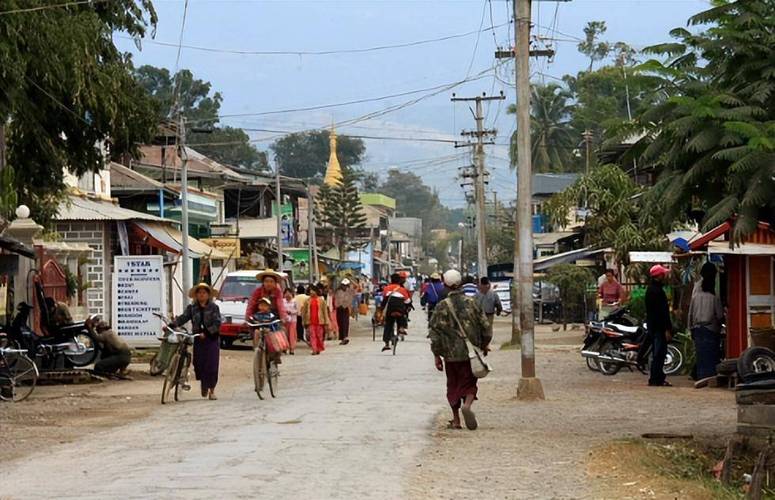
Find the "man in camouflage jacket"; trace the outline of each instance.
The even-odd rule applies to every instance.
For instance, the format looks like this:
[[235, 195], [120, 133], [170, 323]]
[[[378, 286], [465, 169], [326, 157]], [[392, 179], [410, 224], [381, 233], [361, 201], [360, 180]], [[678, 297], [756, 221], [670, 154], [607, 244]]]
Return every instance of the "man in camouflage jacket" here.
[[488, 321], [476, 299], [464, 295], [463, 291], [459, 287], [450, 290], [446, 299], [442, 300], [436, 307], [429, 326], [429, 337], [431, 341], [431, 349], [436, 358], [442, 358], [446, 361], [468, 361], [469, 355], [466, 344], [459, 334], [460, 330], [450, 310], [454, 307], [455, 312], [470, 342], [481, 349], [486, 349], [491, 340], [491, 335], [488, 325]]
[[437, 305], [431, 318], [428, 337], [431, 341], [431, 349], [435, 357], [435, 366], [440, 371], [445, 371], [447, 382], [447, 399], [452, 411], [453, 419], [449, 421], [449, 429], [462, 429], [460, 415], [461, 411], [468, 430], [474, 430], [479, 426], [471, 408], [478, 392], [477, 379], [472, 373], [467, 344], [461, 336], [461, 329], [472, 344], [481, 349], [486, 356], [491, 338], [487, 319], [476, 299], [465, 296], [461, 288], [462, 278], [458, 271], [451, 270], [444, 273], [444, 281], [449, 290], [448, 296]]

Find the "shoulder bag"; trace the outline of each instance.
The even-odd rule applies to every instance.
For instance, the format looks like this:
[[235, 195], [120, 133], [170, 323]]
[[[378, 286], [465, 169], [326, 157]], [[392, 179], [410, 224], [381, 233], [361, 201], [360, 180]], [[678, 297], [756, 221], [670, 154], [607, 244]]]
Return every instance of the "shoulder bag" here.
[[453, 302], [449, 300], [450, 312], [458, 328], [458, 335], [465, 341], [468, 353], [472, 373], [477, 378], [484, 378], [493, 370], [484, 357], [480, 349], [479, 349], [470, 342], [455, 311]]

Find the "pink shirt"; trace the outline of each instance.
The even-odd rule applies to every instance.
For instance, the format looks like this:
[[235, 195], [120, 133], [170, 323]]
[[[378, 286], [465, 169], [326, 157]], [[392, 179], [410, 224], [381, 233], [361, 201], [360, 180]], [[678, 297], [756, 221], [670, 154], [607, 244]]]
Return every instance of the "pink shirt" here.
[[604, 303], [609, 304], [621, 301], [624, 295], [624, 290], [620, 283], [617, 281], [610, 282], [606, 280], [599, 286], [599, 295]]

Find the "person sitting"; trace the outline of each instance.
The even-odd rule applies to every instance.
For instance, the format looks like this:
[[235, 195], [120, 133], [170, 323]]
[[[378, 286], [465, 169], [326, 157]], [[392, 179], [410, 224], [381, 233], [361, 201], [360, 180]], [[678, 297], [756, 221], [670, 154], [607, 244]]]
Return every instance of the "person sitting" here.
[[252, 317], [256, 322], [266, 324], [261, 327], [273, 332], [280, 330], [280, 323], [271, 323], [278, 319], [277, 315], [272, 312], [272, 303], [270, 299], [266, 297], [258, 300], [257, 311]]
[[131, 349], [124, 339], [115, 333], [105, 321], [101, 321], [96, 325], [95, 332], [95, 336], [100, 348], [100, 359], [95, 363], [94, 370], [97, 374], [116, 375], [126, 378], [127, 368], [131, 361]]

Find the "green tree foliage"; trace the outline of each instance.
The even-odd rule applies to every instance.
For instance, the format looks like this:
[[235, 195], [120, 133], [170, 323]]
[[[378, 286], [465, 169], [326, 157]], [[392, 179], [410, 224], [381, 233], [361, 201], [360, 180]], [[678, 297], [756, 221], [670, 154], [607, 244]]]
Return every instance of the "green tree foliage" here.
[[353, 169], [345, 167], [342, 171], [343, 175], [341, 183], [333, 187], [326, 184], [322, 185], [316, 200], [319, 220], [326, 228], [330, 229], [332, 233], [334, 244], [337, 248], [341, 259], [344, 259], [347, 251], [357, 249], [360, 245], [355, 238], [357, 230], [365, 227], [366, 220], [357, 186], [357, 174]]
[[[158, 121], [174, 117], [176, 106], [179, 106], [188, 124], [187, 142], [199, 152], [221, 163], [259, 171], [268, 171], [267, 155], [253, 146], [247, 133], [240, 128], [218, 125], [220, 108], [224, 98], [220, 92], [213, 92], [211, 83], [194, 77], [193, 73], [187, 69], [180, 70], [176, 75], [172, 75], [168, 69], [145, 65], [136, 69], [134, 73], [136, 80], [153, 98]], [[176, 102], [176, 88], [179, 88], [180, 100]]]
[[547, 281], [555, 285], [559, 288], [562, 319], [564, 324], [570, 320], [583, 319], [584, 301], [587, 287], [594, 282], [594, 276], [589, 269], [570, 264], [561, 264], [550, 269], [547, 274]]
[[646, 134], [631, 151], [643, 165], [653, 166], [659, 173], [659, 181], [648, 197], [651, 209], [667, 220], [698, 215], [707, 229], [735, 215], [734, 239], [738, 239], [754, 230], [759, 219], [771, 219], [775, 210], [773, 171], [775, 167], [775, 68], [775, 0], [717, 0], [712, 8], [689, 19], [690, 25], [707, 27], [704, 32], [692, 32], [681, 27], [671, 31], [675, 41], [649, 48], [648, 52], [662, 56], [662, 61], [651, 60], [640, 66], [642, 71], [659, 76], [668, 97], [661, 103], [637, 117], [637, 130]]
[[[574, 112], [574, 107], [571, 102], [573, 96], [569, 91], [556, 84], [533, 85], [531, 89], [531, 156], [533, 169], [538, 172], [566, 172], [576, 170], [574, 150], [578, 142], [578, 136], [571, 123]], [[516, 132], [512, 135], [510, 153], [512, 166], [516, 166], [517, 160], [517, 137]], [[516, 105], [509, 105], [508, 112], [512, 114], [516, 113]]]
[[605, 59], [609, 54], [611, 50], [609, 42], [601, 41], [600, 37], [607, 31], [607, 27], [605, 21], [589, 21], [584, 29], [585, 39], [578, 44], [578, 50], [590, 59], [588, 71], [592, 71], [595, 62]]
[[[289, 134], [274, 142], [270, 147], [273, 153], [275, 161], [283, 175], [299, 178], [321, 181], [325, 172], [330, 154], [329, 138], [330, 130], [313, 130]], [[354, 138], [344, 135], [337, 135], [337, 157], [342, 167], [353, 167], [360, 164], [365, 154], [365, 146], [362, 139]]]
[[544, 207], [552, 223], [559, 227], [567, 226], [569, 214], [577, 207], [586, 207], [586, 215], [584, 221], [586, 244], [598, 248], [613, 247], [619, 262], [628, 263], [628, 253], [633, 250], [657, 250], [664, 249], [667, 243], [664, 235], [671, 227], [660, 226], [657, 214], [643, 209], [641, 199], [643, 189], [636, 185], [622, 169], [615, 165], [603, 165], [592, 170], [590, 174], [583, 176], [569, 188], [550, 199]]
[[[64, 192], [63, 173], [66, 168], [77, 175], [103, 167], [105, 150], [112, 157], [134, 152], [137, 144], [149, 140], [155, 125], [152, 102], [133, 78], [129, 56], [119, 51], [113, 43], [113, 34], [120, 31], [138, 39], [156, 24], [156, 15], [150, 0], [115, 0], [108, 2], [82, 4], [0, 16], [0, 122], [8, 124], [8, 165], [16, 172], [15, 185], [19, 202], [29, 205], [36, 220], [45, 224], [53, 217]], [[49, 1], [35, 0], [27, 2], [4, 2], [3, 10], [49, 5]]]
[[0, 193], [3, 193], [0, 197], [0, 222], [2, 219], [11, 220], [14, 218], [14, 213], [18, 205], [18, 197], [16, 191], [15, 173], [13, 169], [9, 168], [0, 169]]

